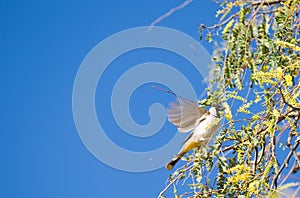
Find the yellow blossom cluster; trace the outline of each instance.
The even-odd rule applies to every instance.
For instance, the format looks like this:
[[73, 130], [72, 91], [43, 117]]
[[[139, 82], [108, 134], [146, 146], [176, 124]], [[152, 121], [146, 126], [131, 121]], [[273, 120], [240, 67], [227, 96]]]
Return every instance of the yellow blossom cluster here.
[[274, 43], [283, 47], [290, 48], [294, 50], [295, 51], [296, 51], [300, 52], [300, 47], [290, 43], [283, 41], [274, 41]]
[[288, 74], [285, 74], [285, 71], [280, 67], [275, 68], [277, 69], [271, 68], [268, 72], [268, 66], [264, 66], [264, 71], [259, 71], [255, 73], [252, 77], [254, 79], [260, 82], [259, 83], [261, 86], [264, 82], [265, 83], [273, 85], [277, 85], [279, 81], [284, 80], [287, 86], [289, 87], [293, 86], [293, 79], [292, 75]]
[[231, 183], [236, 183], [242, 181], [248, 181], [250, 177], [250, 167], [249, 167], [244, 164], [239, 164], [227, 170], [226, 171], [227, 174], [233, 174], [232, 176], [228, 178], [228, 182]]

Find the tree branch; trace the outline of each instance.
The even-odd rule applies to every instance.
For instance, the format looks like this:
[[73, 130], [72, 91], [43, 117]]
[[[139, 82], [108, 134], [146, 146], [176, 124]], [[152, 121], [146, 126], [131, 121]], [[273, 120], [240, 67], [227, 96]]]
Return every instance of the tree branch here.
[[252, 3], [251, 5], [254, 6], [261, 5], [259, 4], [266, 5], [271, 5], [278, 4], [282, 2], [285, 2], [287, 0], [274, 0], [272, 1], [257, 1]]
[[296, 150], [299, 145], [300, 142], [296, 142], [296, 143], [292, 150], [291, 149], [288, 155], [281, 166], [279, 170], [274, 177], [271, 187], [272, 188], [276, 187], [275, 188], [276, 190], [277, 186], [277, 180], [283, 170], [287, 163], [288, 165], [289, 163], [289, 162], [294, 150]]
[[192, 165], [186, 169], [187, 170], [181, 173], [175, 178], [162, 190], [158, 196], [158, 198], [162, 197], [163, 195], [169, 187], [173, 184], [174, 184], [174, 182], [178, 180], [179, 178], [180, 180], [180, 178], [185, 172], [193, 167], [193, 165]]
[[231, 15], [230, 17], [223, 21], [218, 23], [219, 24], [216, 24], [212, 26], [203, 26], [205, 25], [201, 26], [206, 29], [214, 29], [225, 24], [235, 17], [240, 13], [238, 12], [236, 13]]
[[167, 18], [173, 14], [177, 11], [178, 11], [184, 8], [194, 0], [185, 0], [183, 3], [176, 7], [172, 8], [166, 13], [162, 15], [153, 21], [152, 21], [150, 25], [150, 29], [157, 24], [163, 20]]
[[295, 107], [287, 102], [284, 96], [280, 87], [278, 88], [279, 90], [284, 103], [287, 104], [287, 105], [295, 110], [300, 111], [300, 108], [296, 107]]

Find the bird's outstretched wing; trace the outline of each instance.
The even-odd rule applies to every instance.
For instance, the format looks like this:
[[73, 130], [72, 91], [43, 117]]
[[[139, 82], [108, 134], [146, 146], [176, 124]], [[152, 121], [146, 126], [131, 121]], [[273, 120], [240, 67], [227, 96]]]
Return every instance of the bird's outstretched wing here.
[[187, 132], [192, 130], [196, 127], [195, 125], [197, 120], [202, 117], [206, 112], [207, 114], [207, 110], [198, 106], [196, 102], [180, 97], [178, 97], [176, 102], [171, 102], [167, 111], [168, 113], [168, 120], [176, 126], [177, 126], [179, 132]]

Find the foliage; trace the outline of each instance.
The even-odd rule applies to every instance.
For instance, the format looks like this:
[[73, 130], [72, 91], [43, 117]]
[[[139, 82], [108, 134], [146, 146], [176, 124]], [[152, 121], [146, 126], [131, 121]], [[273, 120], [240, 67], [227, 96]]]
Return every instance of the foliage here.
[[[212, 146], [195, 150], [193, 154], [187, 157], [187, 163], [171, 174], [169, 186], [174, 186], [175, 197], [280, 197], [284, 189], [296, 187], [288, 197], [299, 195], [300, 189], [300, 183], [289, 183], [291, 175], [299, 175], [300, 163], [300, 153], [298, 147], [300, 143], [299, 127], [300, 107], [300, 81], [298, 75], [300, 67], [300, 39], [299, 35], [300, 19], [299, 14], [300, 0], [272, 0], [258, 1], [236, 0], [219, 2], [221, 9], [217, 12], [217, 16], [220, 20], [218, 24], [208, 27], [204, 25], [200, 25], [200, 38], [204, 37], [210, 42], [221, 43], [216, 48], [213, 58], [215, 64], [214, 77], [210, 82], [212, 88], [208, 88], [208, 98], [203, 103], [208, 104], [223, 103], [225, 108], [223, 115], [225, 121]], [[190, 190], [182, 192], [178, 190], [183, 186], [189, 186]]]

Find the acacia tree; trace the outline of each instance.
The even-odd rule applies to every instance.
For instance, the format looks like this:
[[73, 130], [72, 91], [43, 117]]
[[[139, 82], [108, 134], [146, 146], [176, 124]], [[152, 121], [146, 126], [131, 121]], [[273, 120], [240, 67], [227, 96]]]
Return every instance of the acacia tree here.
[[170, 175], [169, 184], [160, 194], [162, 198], [167, 190], [173, 189], [175, 197], [259, 197], [263, 196], [278, 197], [289, 191], [288, 197], [299, 196], [300, 192], [299, 174], [300, 164], [300, 154], [299, 150], [300, 138], [299, 132], [300, 102], [300, 82], [298, 74], [300, 67], [300, 39], [299, 35], [300, 19], [299, 13], [300, 5], [300, 0], [265, 0], [259, 1], [237, 0], [229, 1], [217, 2], [221, 8], [217, 13], [220, 22], [212, 26], [200, 25], [200, 38], [204, 37], [209, 42], [219, 43], [214, 52], [213, 61], [216, 67], [213, 71], [214, 77], [209, 83], [217, 89], [208, 89], [208, 98], [200, 102], [207, 105], [222, 101], [225, 107], [223, 114], [224, 121], [220, 128], [219, 133], [212, 145], [204, 149], [196, 150], [189, 156], [185, 158], [186, 164], [178, 169]]

